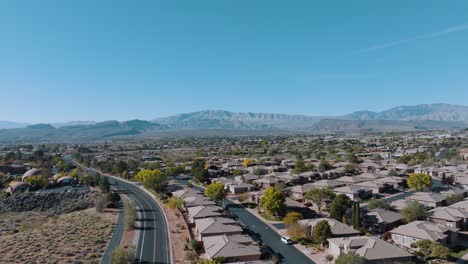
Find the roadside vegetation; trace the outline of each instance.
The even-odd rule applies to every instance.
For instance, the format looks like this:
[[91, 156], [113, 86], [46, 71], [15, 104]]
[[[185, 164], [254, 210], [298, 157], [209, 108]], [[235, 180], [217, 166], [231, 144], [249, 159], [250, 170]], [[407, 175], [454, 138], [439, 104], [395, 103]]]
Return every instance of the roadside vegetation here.
[[0, 258], [2, 263], [99, 263], [107, 247], [108, 242], [112, 236], [115, 220], [108, 214], [96, 214], [94, 210], [88, 209], [67, 214], [57, 215], [53, 217], [47, 217], [45, 213], [32, 212], [14, 213], [4, 213], [0, 214], [1, 235], [0, 236]]
[[134, 228], [137, 217], [137, 212], [135, 204], [132, 201], [128, 200], [124, 200], [124, 222], [125, 230], [130, 230]]
[[126, 247], [120, 247], [116, 249], [112, 252], [110, 254], [111, 260], [111, 264], [130, 264], [134, 262], [135, 258], [135, 254], [136, 250], [134, 246], [128, 246]]

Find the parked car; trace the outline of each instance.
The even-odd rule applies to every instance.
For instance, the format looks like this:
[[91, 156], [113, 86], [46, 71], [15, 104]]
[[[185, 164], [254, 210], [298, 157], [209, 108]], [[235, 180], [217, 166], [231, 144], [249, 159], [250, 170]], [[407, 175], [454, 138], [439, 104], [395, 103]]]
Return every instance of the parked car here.
[[288, 237], [286, 237], [282, 236], [281, 239], [282, 242], [288, 245], [294, 244], [293, 243], [293, 241]]

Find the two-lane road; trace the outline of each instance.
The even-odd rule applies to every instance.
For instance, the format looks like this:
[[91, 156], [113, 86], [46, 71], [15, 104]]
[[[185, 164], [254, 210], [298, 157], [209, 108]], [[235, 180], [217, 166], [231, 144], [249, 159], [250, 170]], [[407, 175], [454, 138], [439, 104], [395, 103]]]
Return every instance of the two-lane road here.
[[[137, 219], [138, 224], [139, 236], [136, 252], [136, 263], [171, 264], [171, 259], [170, 244], [166, 220], [160, 207], [157, 202], [138, 186], [134, 183], [130, 183], [119, 179], [115, 177], [108, 177], [111, 186], [121, 193], [124, 194], [134, 201], [136, 206], [138, 207], [139, 215]], [[68, 158], [67, 160], [82, 168], [87, 170], [92, 174], [97, 173], [97, 171], [91, 168], [87, 168], [79, 164]], [[104, 176], [111, 176], [102, 173], [100, 174]]]
[[137, 221], [140, 225], [136, 228], [140, 231], [137, 250], [136, 251], [137, 263], [148, 263], [167, 264], [171, 263], [170, 256], [169, 237], [167, 231], [167, 224], [163, 215], [162, 210], [156, 202], [149, 195], [133, 184], [129, 183], [110, 177], [109, 180], [110, 184], [120, 192], [124, 193], [132, 199], [134, 200], [139, 212], [139, 216]]

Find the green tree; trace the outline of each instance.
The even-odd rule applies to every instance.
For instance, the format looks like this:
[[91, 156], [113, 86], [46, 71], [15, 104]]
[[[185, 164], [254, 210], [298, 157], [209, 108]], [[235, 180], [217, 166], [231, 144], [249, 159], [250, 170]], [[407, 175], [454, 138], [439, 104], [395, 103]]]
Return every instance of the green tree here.
[[270, 188], [267, 188], [260, 200], [260, 206], [268, 213], [272, 215], [278, 215], [284, 210], [285, 206], [285, 197], [280, 191], [273, 187], [268, 187]]
[[415, 201], [413, 201], [410, 203], [402, 209], [401, 214], [402, 214], [402, 218], [408, 223], [417, 220], [425, 220], [427, 217], [427, 213], [425, 207], [421, 204]]
[[208, 170], [205, 169], [205, 160], [201, 159], [195, 159], [192, 163], [192, 170], [191, 170], [194, 177], [195, 182], [204, 183], [208, 179], [209, 173], [208, 175]]
[[360, 206], [359, 202], [355, 202], [354, 204], [353, 202], [352, 220], [352, 222], [353, 228], [358, 229], [360, 228], [360, 220], [361, 222], [360, 215], [361, 213]]
[[100, 173], [98, 171], [94, 176], [94, 182], [95, 186], [98, 186], [100, 184], [101, 180], [101, 178], [102, 178]]
[[416, 253], [426, 262], [429, 258], [446, 259], [447, 259], [450, 253], [450, 250], [439, 243], [435, 241], [427, 240], [420, 240], [416, 242], [415, 241], [414, 246], [418, 249]]
[[213, 183], [207, 186], [204, 192], [205, 196], [206, 196], [218, 202], [221, 201], [223, 201], [223, 208], [224, 206], [224, 201], [227, 194], [227, 190], [225, 188], [224, 184], [220, 182], [215, 182], [217, 183]]
[[312, 202], [316, 204], [319, 210], [320, 213], [322, 209], [326, 204], [326, 202], [335, 198], [335, 194], [331, 188], [312, 188], [314, 189], [310, 189], [305, 195], [305, 198], [312, 201]]
[[70, 174], [70, 176], [76, 179], [78, 178], [79, 174], [79, 169], [77, 168], [75, 169], [73, 169]]
[[407, 182], [408, 186], [412, 189], [419, 191], [430, 188], [432, 185], [432, 179], [430, 175], [422, 173], [413, 173], [408, 177]]
[[102, 176], [104, 177], [100, 177], [99, 187], [102, 191], [106, 193], [110, 191], [110, 184], [108, 178], [109, 177]]
[[163, 192], [166, 189], [167, 185], [167, 179], [165, 175], [158, 170], [141, 170], [135, 175], [135, 179], [140, 182], [142, 182], [145, 187], [145, 188], [153, 190], [159, 193]]
[[274, 187], [280, 191], [282, 192], [286, 187], [286, 186], [283, 182], [279, 181], [276, 182]]
[[330, 217], [335, 219], [338, 221], [342, 221], [343, 217], [345, 215], [347, 208], [349, 208], [352, 204], [352, 203], [351, 199], [347, 196], [343, 194], [338, 194], [333, 200], [330, 207]]
[[365, 258], [351, 251], [351, 252], [346, 253], [342, 253], [336, 258], [335, 263], [336, 264], [364, 264], [368, 261]]
[[452, 195], [447, 197], [446, 204], [447, 206], [464, 200], [464, 195], [462, 194], [455, 194], [457, 195]]
[[88, 174], [87, 172], [83, 174], [80, 179], [81, 183], [83, 183], [85, 185], [89, 185], [90, 183], [90, 178], [91, 178], [89, 174], [89, 172]]
[[253, 170], [253, 174], [256, 175], [260, 175], [258, 176], [264, 175], [268, 173], [267, 170], [259, 168], [257, 168]]
[[298, 221], [302, 219], [302, 214], [298, 212], [289, 212], [283, 219], [283, 223], [287, 226], [297, 223]]
[[371, 210], [376, 209], [386, 209], [386, 210], [390, 209], [390, 205], [389, 204], [386, 200], [382, 199], [372, 199], [374, 200], [370, 200], [368, 204], [368, 208]]
[[32, 175], [34, 176], [27, 177], [24, 181], [34, 186], [39, 186], [37, 187], [45, 188], [47, 187], [49, 183], [48, 179], [45, 178], [41, 175]]
[[331, 169], [332, 167], [329, 163], [329, 162], [323, 159], [320, 162], [319, 166], [319, 170], [320, 172], [324, 172]]
[[314, 242], [319, 243], [323, 244], [322, 245], [322, 247], [327, 240], [327, 239], [331, 237], [332, 234], [330, 225], [329, 225], [328, 221], [324, 220], [322, 220], [317, 223], [312, 231], [312, 235]]
[[118, 160], [114, 165], [112, 169], [112, 172], [115, 174], [121, 175], [123, 172], [128, 170], [128, 167], [126, 162], [121, 160]]
[[293, 172], [297, 174], [299, 174], [308, 171], [309, 169], [305, 164], [303, 159], [302, 158], [298, 158], [297, 160], [296, 158], [295, 166]]

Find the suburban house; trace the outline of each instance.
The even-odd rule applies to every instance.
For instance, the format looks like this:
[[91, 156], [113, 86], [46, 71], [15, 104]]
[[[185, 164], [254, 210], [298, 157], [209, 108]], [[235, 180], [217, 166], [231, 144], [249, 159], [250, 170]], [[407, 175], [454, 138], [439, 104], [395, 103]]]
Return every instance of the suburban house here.
[[412, 195], [406, 198], [407, 200], [412, 201], [416, 201], [427, 207], [433, 207], [431, 208], [439, 207], [444, 205], [447, 197], [438, 193], [428, 192], [417, 192]]
[[339, 187], [332, 190], [337, 194], [343, 194], [347, 196], [352, 200], [357, 200], [363, 198], [370, 197], [374, 194], [371, 192], [373, 191], [368, 188], [360, 186], [354, 185], [349, 185], [347, 186]]
[[430, 221], [436, 223], [445, 225], [451, 227], [458, 228], [462, 230], [466, 230], [468, 226], [468, 211], [459, 208], [451, 207], [440, 207], [432, 210], [430, 212], [431, 215], [429, 217]]
[[189, 220], [192, 224], [197, 219], [203, 218], [216, 217], [222, 216], [221, 212], [222, 208], [218, 206], [196, 206], [194, 207], [190, 207], [187, 209], [188, 217]]
[[317, 187], [311, 184], [306, 184], [302, 185], [298, 185], [284, 189], [287, 191], [292, 199], [299, 200], [304, 199], [305, 194], [310, 190], [316, 188], [318, 188]]
[[397, 189], [402, 185], [405, 180], [403, 178], [395, 176], [390, 176], [388, 177], [380, 178], [376, 180], [376, 182], [380, 182], [384, 184], [393, 188], [393, 189]]
[[450, 227], [443, 225], [429, 222], [425, 221], [416, 221], [400, 226], [390, 231], [391, 238], [396, 244], [404, 246], [410, 249], [412, 244], [420, 240], [429, 240], [439, 242], [445, 246], [451, 247], [456, 245], [458, 241], [458, 228]]
[[328, 187], [332, 188], [341, 187], [346, 185], [346, 183], [335, 180], [331, 180], [323, 179], [325, 180], [320, 180], [309, 184], [317, 188], [328, 188]]
[[240, 235], [243, 231], [241, 227], [238, 222], [230, 218], [220, 217], [211, 217], [209, 218], [203, 218], [195, 220], [195, 230], [197, 238], [200, 241], [205, 237], [211, 236], [228, 235], [228, 236], [233, 235]]
[[312, 231], [313, 230], [317, 224], [319, 222], [324, 220], [327, 221], [330, 226], [333, 238], [334, 237], [340, 237], [355, 236], [360, 234], [360, 231], [358, 231], [353, 228], [334, 219], [330, 218], [317, 218], [315, 219], [309, 219], [299, 220], [298, 223], [303, 226], [310, 227]]
[[29, 183], [23, 182], [12, 182], [6, 187], [5, 192], [11, 195], [16, 194], [14, 193], [19, 193], [27, 191], [31, 189], [31, 185]]
[[447, 197], [449, 197], [455, 195], [459, 195], [463, 197], [467, 197], [468, 190], [461, 188], [454, 187], [452, 188], [448, 188], [450, 189], [440, 191], [440, 194], [445, 195]]
[[17, 164], [9, 164], [11, 165], [6, 165], [0, 166], [0, 172], [4, 173], [5, 174], [16, 175], [23, 174], [29, 169], [26, 166]]
[[280, 181], [279, 180], [273, 177], [265, 177], [252, 181], [260, 188], [266, 189], [266, 188], [275, 186], [276, 183]]
[[203, 241], [205, 249], [205, 257], [212, 260], [220, 257], [223, 258], [223, 261], [228, 263], [237, 262], [253, 261], [260, 260], [262, 254], [258, 246], [253, 244], [252, 238], [244, 235], [230, 236], [213, 236], [204, 238]]
[[62, 186], [68, 186], [72, 185], [75, 181], [75, 180], [76, 179], [71, 176], [62, 176], [64, 177], [60, 177], [57, 181], [57, 185]]
[[186, 188], [172, 192], [172, 196], [175, 197], [180, 197], [185, 198], [187, 197], [200, 195], [203, 194], [199, 191], [194, 189], [189, 188]]
[[385, 175], [380, 173], [374, 172], [367, 172], [356, 176], [358, 177], [367, 180], [375, 180], [379, 179], [384, 178], [387, 176]]
[[238, 194], [247, 192], [251, 191], [255, 189], [255, 186], [251, 184], [240, 182], [241, 183], [238, 182], [230, 184], [228, 186], [230, 193], [234, 194]]
[[200, 195], [193, 195], [195, 196], [190, 196], [185, 198], [183, 201], [184, 201], [184, 205], [186, 208], [198, 206], [207, 206], [216, 205], [216, 203], [212, 200], [204, 196]]
[[240, 182], [250, 183], [260, 178], [258, 175], [252, 174], [244, 174], [246, 175], [236, 176], [234, 177], [235, 181]]
[[40, 170], [36, 168], [33, 168], [29, 170], [24, 173], [21, 180], [24, 181], [29, 177], [37, 175], [39, 175], [41, 171]]
[[374, 236], [352, 236], [354, 237], [332, 238], [328, 239], [329, 245], [329, 253], [336, 258], [343, 252], [353, 252], [367, 259], [366, 263], [404, 263], [410, 261], [414, 257], [410, 253], [379, 238]]
[[380, 182], [374, 181], [363, 181], [365, 182], [361, 182], [354, 185], [356, 186], [360, 186], [365, 188], [371, 190], [373, 194], [377, 194], [385, 192], [386, 188], [386, 185]]
[[390, 203], [390, 207], [394, 209], [395, 210], [400, 211], [404, 208], [410, 204], [411, 204], [411, 201], [403, 199], [399, 199]]
[[367, 180], [358, 176], [344, 176], [337, 179], [335, 180], [345, 183], [346, 185], [350, 185], [355, 184], [357, 183], [366, 181]]
[[365, 217], [365, 222], [369, 229], [375, 232], [380, 233], [384, 233], [396, 227], [401, 224], [402, 220], [401, 214], [391, 211], [383, 209], [375, 209], [368, 212]]

